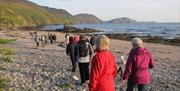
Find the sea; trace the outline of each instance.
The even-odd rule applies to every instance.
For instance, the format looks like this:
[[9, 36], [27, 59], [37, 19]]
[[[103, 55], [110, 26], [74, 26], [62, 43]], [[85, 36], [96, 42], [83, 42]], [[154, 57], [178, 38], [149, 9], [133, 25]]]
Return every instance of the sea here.
[[[180, 23], [156, 23], [152, 22], [154, 23], [109, 23], [93, 24], [80, 24], [72, 25], [70, 26], [74, 26], [74, 27], [82, 29], [87, 28], [101, 30], [106, 31], [103, 33], [121, 33], [132, 34], [140, 36], [148, 36], [146, 35], [155, 36], [160, 36], [166, 39], [169, 39], [180, 38]], [[54, 27], [58, 28], [58, 26], [61, 27], [59, 26], [61, 25], [56, 25], [52, 27], [56, 28]]]

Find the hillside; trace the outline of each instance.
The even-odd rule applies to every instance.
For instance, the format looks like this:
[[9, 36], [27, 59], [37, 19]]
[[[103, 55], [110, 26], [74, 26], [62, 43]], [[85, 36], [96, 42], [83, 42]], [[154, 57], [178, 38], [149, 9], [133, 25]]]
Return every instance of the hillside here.
[[0, 29], [7, 28], [21, 27], [28, 26], [39, 26], [47, 24], [68, 24], [77, 23], [99, 23], [103, 21], [99, 19], [96, 16], [88, 14], [79, 14], [74, 16], [72, 15], [68, 12], [62, 9], [58, 9], [41, 6], [32, 2], [25, 0], [0, 0]]
[[0, 25], [1, 25], [0, 27], [7, 27], [11, 26], [11, 27], [28, 26], [37, 26], [47, 24], [52, 24], [59, 23], [68, 24], [70, 23], [68, 19], [65, 18], [60, 16], [56, 16], [52, 13], [49, 12], [36, 4], [23, 0], [11, 0], [13, 1], [7, 0], [0, 0]]
[[91, 24], [96, 23], [100, 23], [104, 22], [97, 17], [93, 15], [89, 14], [77, 14], [79, 15], [75, 15], [74, 18], [74, 23], [82, 24], [83, 23]]
[[122, 18], [118, 18], [105, 22], [108, 23], [134, 23], [138, 22], [129, 18], [124, 17]]
[[59, 17], [66, 19], [69, 23], [73, 23], [73, 15], [70, 14], [70, 13], [63, 9], [58, 9], [52, 8], [45, 6], [41, 6], [50, 13], [53, 14], [54, 17], [58, 17], [61, 18]]

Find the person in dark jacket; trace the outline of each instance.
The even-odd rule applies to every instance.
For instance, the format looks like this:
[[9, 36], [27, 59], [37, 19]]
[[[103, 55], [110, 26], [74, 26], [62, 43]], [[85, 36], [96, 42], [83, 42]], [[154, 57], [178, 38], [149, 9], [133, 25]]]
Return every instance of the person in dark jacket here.
[[126, 79], [127, 81], [128, 79], [127, 87], [126, 91], [133, 91], [133, 90], [136, 86], [138, 87], [138, 91], [148, 91], [148, 84], [150, 84], [150, 76], [149, 69], [151, 69], [155, 66], [155, 62], [153, 58], [152, 59], [152, 55], [145, 47], [144, 49], [143, 42], [140, 38], [134, 38], [132, 41], [133, 48], [131, 50], [129, 54], [129, 56], [126, 64], [125, 71], [123, 77], [124, 83]]
[[72, 63], [72, 72], [75, 72], [76, 68], [76, 60], [75, 56], [74, 52], [75, 54], [75, 49], [76, 45], [73, 40], [73, 37], [70, 37], [69, 40], [71, 42], [67, 45], [66, 52], [67, 55], [71, 57], [70, 58]]
[[53, 44], [56, 44], [56, 35], [54, 35], [56, 34], [52, 35], [53, 40]]
[[50, 34], [49, 36], [50, 44], [53, 44], [53, 40], [52, 36], [54, 35]]
[[94, 51], [96, 49], [96, 45], [97, 45], [96, 43], [96, 39], [94, 35], [92, 35], [90, 39], [90, 43]]
[[81, 85], [85, 85], [86, 84], [84, 83], [89, 81], [89, 67], [90, 61], [93, 51], [93, 50], [90, 44], [87, 40], [87, 37], [84, 35], [80, 35], [80, 39], [78, 43], [77, 42], [76, 53], [77, 57], [78, 55], [77, 59], [79, 67], [81, 80]]

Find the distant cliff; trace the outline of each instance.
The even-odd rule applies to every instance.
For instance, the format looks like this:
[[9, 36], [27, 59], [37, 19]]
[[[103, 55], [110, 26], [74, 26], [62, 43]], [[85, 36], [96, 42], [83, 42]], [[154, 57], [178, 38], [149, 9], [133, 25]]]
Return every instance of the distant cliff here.
[[108, 23], [134, 23], [138, 22], [134, 20], [126, 17], [122, 17], [124, 18], [118, 18], [105, 22]]
[[95, 16], [90, 14], [77, 14], [79, 15], [75, 15], [74, 18], [74, 23], [82, 24], [83, 23], [91, 24], [96, 23], [100, 23], [104, 22]]

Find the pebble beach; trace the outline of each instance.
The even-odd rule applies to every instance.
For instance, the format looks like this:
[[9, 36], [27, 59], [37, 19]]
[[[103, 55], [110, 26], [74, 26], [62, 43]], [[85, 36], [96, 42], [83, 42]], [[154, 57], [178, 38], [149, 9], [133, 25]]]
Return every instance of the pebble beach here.
[[[52, 32], [57, 35], [57, 43], [54, 45], [49, 45], [42, 47], [36, 48], [36, 46], [32, 36], [30, 35], [30, 31], [0, 31], [0, 38], [7, 38], [16, 39], [16, 42], [10, 43], [11, 44], [0, 45], [0, 47], [5, 48], [10, 48], [15, 50], [15, 55], [12, 63], [3, 63], [7, 70], [0, 70], [1, 77], [8, 78], [10, 81], [6, 90], [9, 91], [88, 91], [88, 83], [84, 86], [80, 86], [80, 79], [74, 79], [73, 77], [74, 75], [80, 78], [79, 74], [79, 70], [77, 66], [76, 72], [72, 73], [71, 70], [71, 63], [70, 58], [66, 55], [65, 51], [65, 47], [61, 46], [64, 40], [64, 33], [56, 32]], [[148, 43], [144, 43], [145, 47], [149, 49], [152, 53], [155, 60], [156, 60], [156, 64], [155, 68], [151, 70], [151, 83], [149, 87], [151, 91], [180, 91], [180, 46], [175, 46], [162, 44]], [[126, 56], [131, 49], [131, 45], [130, 41], [116, 40], [112, 39], [111, 42], [110, 49], [116, 56], [118, 59], [121, 55]], [[123, 91], [124, 87], [123, 88], [118, 76], [121, 74], [118, 74], [116, 79], [115, 84], [116, 91]], [[41, 31], [40, 34], [46, 34], [49, 32]]]

